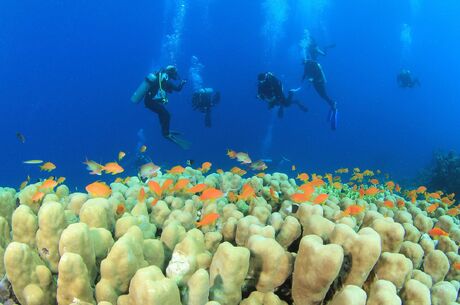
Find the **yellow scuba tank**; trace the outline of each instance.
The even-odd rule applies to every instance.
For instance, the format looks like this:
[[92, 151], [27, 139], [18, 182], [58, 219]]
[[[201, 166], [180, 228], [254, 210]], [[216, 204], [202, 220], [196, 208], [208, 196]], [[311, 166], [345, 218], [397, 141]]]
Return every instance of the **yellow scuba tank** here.
[[147, 93], [151, 86], [151, 84], [155, 82], [157, 78], [154, 73], [149, 73], [142, 82], [132, 96], [131, 99], [132, 102], [137, 104], [138, 103], [143, 99], [146, 93]]

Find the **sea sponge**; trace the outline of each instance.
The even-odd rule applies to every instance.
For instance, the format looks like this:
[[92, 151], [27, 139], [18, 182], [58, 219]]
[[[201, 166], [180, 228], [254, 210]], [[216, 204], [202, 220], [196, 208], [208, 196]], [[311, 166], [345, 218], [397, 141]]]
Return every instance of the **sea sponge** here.
[[396, 292], [396, 288], [392, 282], [384, 280], [379, 280], [372, 284], [368, 298], [367, 305], [401, 305], [402, 303]]
[[187, 289], [186, 302], [183, 302], [187, 305], [202, 305], [208, 302], [210, 285], [208, 272], [204, 269], [199, 269], [187, 280]]
[[399, 289], [403, 288], [404, 283], [410, 279], [411, 273], [413, 268], [412, 261], [401, 254], [397, 253], [383, 252], [374, 270], [377, 279], [379, 280], [383, 279], [391, 282]]
[[302, 238], [300, 242], [299, 249], [295, 262], [294, 267], [292, 285], [292, 297], [296, 305], [313, 305], [321, 302], [324, 298], [330, 286], [338, 275], [344, 258], [343, 249], [338, 245], [333, 244], [323, 245], [323, 240], [319, 237], [315, 235], [307, 235]]
[[107, 230], [103, 228], [91, 228], [90, 231], [90, 238], [91, 238], [97, 260], [99, 261], [101, 259], [106, 257], [109, 250], [113, 246], [114, 242], [114, 240], [111, 233]]
[[4, 260], [5, 264], [7, 277], [12, 285], [14, 293], [19, 302], [24, 305], [49, 305], [56, 304], [56, 287], [53, 282], [51, 272], [27, 244], [16, 242], [12, 242], [8, 246], [5, 252]]
[[416, 243], [420, 240], [421, 234], [419, 230], [412, 224], [408, 223], [404, 223], [403, 226], [405, 232], [404, 239], [406, 241], [410, 241]]
[[313, 215], [305, 219], [300, 220], [303, 229], [302, 236], [311, 235], [316, 235], [320, 237], [324, 240], [329, 240], [330, 235], [334, 229], [335, 224], [331, 221], [319, 215]]
[[415, 228], [416, 226], [418, 230], [424, 233], [428, 233], [433, 227], [434, 224], [432, 219], [429, 217], [421, 213], [418, 213], [414, 218], [414, 222]]
[[129, 288], [128, 304], [133, 305], [181, 305], [179, 290], [176, 284], [173, 280], [164, 277], [164, 276], [159, 268], [155, 266], [150, 266], [137, 270], [137, 271], [131, 280]]
[[[96, 258], [93, 242], [90, 236], [90, 232], [88, 226], [83, 223], [70, 224], [62, 233], [59, 243], [59, 252], [62, 257], [66, 253], [73, 253], [78, 254], [83, 261], [86, 267], [86, 271], [90, 279], [90, 283], [94, 285], [94, 281], [97, 275]], [[73, 265], [78, 266], [79, 264], [75, 258], [70, 257], [69, 267]]]
[[447, 232], [449, 232], [453, 229], [457, 227], [458, 227], [455, 223], [453, 218], [452, 217], [447, 215], [442, 215], [444, 216], [439, 217], [438, 221], [437, 221], [435, 226], [438, 227]]
[[458, 253], [459, 247], [454, 240], [450, 239], [449, 236], [440, 236], [438, 240], [437, 249], [440, 250], [445, 253], [452, 252]]
[[90, 283], [92, 281], [89, 274], [85, 263], [80, 255], [69, 252], [65, 252], [60, 259], [58, 268], [59, 274], [57, 282], [58, 289], [57, 290], [57, 300], [59, 305], [66, 305], [71, 303], [76, 298], [79, 300], [93, 304], [95, 303], [92, 289]]
[[350, 285], [346, 285], [337, 293], [336, 293], [331, 301], [328, 305], [365, 305], [367, 298], [366, 292], [358, 286]]
[[205, 243], [206, 251], [207, 249], [210, 253], [214, 253], [219, 245], [223, 238], [223, 236], [220, 232], [216, 231], [210, 231], [212, 232], [208, 232], [204, 235], [205, 239]]
[[423, 234], [419, 242], [419, 244], [422, 248], [424, 252], [425, 255], [427, 255], [433, 251], [435, 250], [435, 244], [433, 240], [426, 234]]
[[129, 229], [127, 233], [120, 238], [113, 246], [105, 259], [101, 263], [100, 271], [101, 275], [101, 279], [96, 286], [96, 298], [98, 302], [103, 301], [108, 301], [114, 304], [116, 304], [118, 297], [122, 294], [128, 292], [129, 282], [139, 268], [145, 267], [148, 263], [144, 260], [143, 249], [143, 241], [142, 232], [138, 227], [134, 226]]
[[4, 188], [0, 187], [0, 216], [2, 216], [7, 220], [10, 225], [13, 212], [16, 207], [16, 190], [12, 188]]
[[129, 213], [124, 213], [124, 215], [116, 221], [115, 228], [115, 236], [117, 239], [119, 238], [128, 231], [131, 226], [137, 226], [142, 230], [144, 239], [154, 238], [156, 233], [156, 226], [149, 222], [149, 217], [145, 215], [134, 216]]
[[20, 205], [14, 212], [12, 216], [12, 226], [13, 240], [19, 242], [27, 244], [32, 248], [34, 248], [36, 244], [36, 233], [38, 229], [38, 218], [31, 208], [26, 205]]
[[250, 236], [250, 226], [254, 224], [259, 225], [261, 225], [259, 219], [254, 216], [250, 215], [249, 215], [238, 220], [236, 228], [235, 240], [237, 245], [240, 246], [245, 246]]
[[459, 265], [457, 264], [460, 264], [460, 255], [455, 252], [449, 252], [446, 254], [449, 260], [450, 265], [450, 269], [445, 279], [450, 281], [453, 280], [460, 281], [460, 270], [454, 267]]
[[115, 219], [114, 210], [112, 206], [107, 199], [103, 198], [93, 198], [86, 201], [82, 206], [80, 210], [80, 221], [85, 223], [91, 228], [103, 228], [112, 231], [114, 227], [115, 223]]
[[351, 268], [344, 281], [344, 285], [354, 285], [360, 287], [363, 285], [380, 256], [381, 252], [381, 240], [379, 235], [373, 229], [368, 227], [362, 229], [357, 233], [347, 226], [343, 224], [337, 224], [331, 235], [331, 242], [342, 246], [346, 255], [351, 255], [352, 262], [351, 264]]
[[159, 200], [153, 207], [150, 216], [150, 222], [156, 225], [157, 227], [162, 228], [164, 223], [168, 217], [171, 212], [166, 202], [162, 200]]
[[424, 252], [422, 248], [419, 244], [409, 241], [404, 241], [401, 246], [400, 253], [402, 254], [411, 260], [413, 264], [414, 269], [419, 269], [423, 261]]
[[447, 305], [451, 304], [456, 301], [457, 297], [457, 290], [455, 286], [449, 282], [445, 281], [441, 281], [435, 284], [434, 284], [432, 288], [431, 289], [431, 299], [432, 305]]
[[250, 237], [247, 246], [251, 252], [251, 264], [250, 262], [251, 273], [255, 273], [257, 277], [256, 289], [261, 292], [267, 292], [274, 291], [275, 288], [283, 284], [292, 271], [292, 267], [293, 259], [290, 253], [286, 252], [284, 248], [275, 240], [270, 238], [266, 238], [258, 235], [254, 235]]
[[185, 238], [186, 234], [186, 230], [185, 229], [180, 223], [176, 221], [177, 222], [171, 222], [166, 226], [163, 229], [160, 240], [163, 242], [165, 251], [165, 255], [167, 259], [168, 260], [169, 260], [176, 245]]
[[280, 299], [277, 295], [272, 292], [262, 293], [264, 292], [254, 291], [249, 296], [249, 297], [241, 301], [239, 305], [288, 305], [288, 304]]
[[176, 245], [173, 252], [172, 257], [166, 269], [166, 273], [167, 277], [172, 279], [177, 283], [179, 287], [184, 286], [185, 284], [195, 271], [201, 268], [208, 268], [211, 260], [211, 254], [205, 249], [204, 237], [203, 233], [197, 229], [192, 229], [186, 233], [185, 238]]
[[211, 287], [210, 292], [210, 299], [218, 302], [222, 304], [233, 305], [237, 305], [241, 300], [242, 293], [241, 288], [248, 272], [249, 267], [250, 251], [246, 248], [232, 246], [229, 242], [225, 242], [220, 244], [213, 257], [210, 268], [210, 283]]
[[43, 260], [47, 262], [50, 269], [53, 273], [58, 272], [58, 263], [60, 258], [59, 251], [59, 242], [61, 234], [67, 225], [63, 205], [57, 202], [47, 202], [40, 209], [38, 215], [39, 228], [36, 235], [36, 243], [39, 250], [39, 253]]
[[148, 239], [144, 240], [143, 245], [144, 259], [147, 261], [148, 265], [154, 265], [161, 269], [163, 272], [165, 265], [165, 252], [163, 244], [160, 240], [156, 239]]
[[396, 253], [399, 252], [402, 243], [404, 239], [404, 233], [405, 235], [404, 229], [402, 225], [394, 222], [391, 218], [385, 218], [383, 219], [375, 219], [371, 226], [380, 236], [382, 241], [382, 252], [392, 252]]
[[299, 222], [295, 217], [291, 216], [287, 216], [282, 223], [278, 233], [276, 236], [276, 239], [281, 246], [285, 248], [289, 247], [291, 244], [301, 236], [302, 230], [301, 226]]
[[67, 208], [68, 209], [72, 211], [77, 215], [79, 215], [80, 211], [80, 210], [83, 205], [88, 199], [88, 194], [84, 193], [77, 193], [79, 192], [70, 194], [68, 199], [69, 201]]
[[427, 255], [424, 260], [423, 267], [425, 272], [431, 276], [434, 284], [440, 281], [443, 281], [449, 270], [450, 265], [447, 257], [442, 251], [438, 250], [434, 250]]
[[423, 284], [417, 280], [411, 279], [405, 283], [404, 287], [401, 293], [401, 297], [405, 305], [431, 305], [431, 299], [430, 290]]

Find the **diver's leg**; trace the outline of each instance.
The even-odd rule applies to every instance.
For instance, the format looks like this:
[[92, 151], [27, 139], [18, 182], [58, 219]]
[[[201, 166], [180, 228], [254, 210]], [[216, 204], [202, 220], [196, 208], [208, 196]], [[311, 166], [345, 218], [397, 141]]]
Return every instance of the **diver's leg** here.
[[325, 84], [324, 82], [314, 82], [313, 84], [315, 89], [322, 99], [323, 99], [328, 103], [331, 108], [335, 108], [336, 107], [335, 103], [328, 95], [326, 91]]
[[279, 108], [277, 113], [278, 117], [279, 118], [283, 118], [284, 114], [284, 106], [281, 105]]
[[157, 112], [159, 117], [162, 133], [163, 137], [164, 135], [165, 137], [170, 135], [170, 114], [166, 109], [164, 106], [159, 104], [158, 108], [158, 112]]
[[207, 109], [205, 113], [205, 127], [206, 127], [210, 128], [211, 126], [211, 110], [209, 109]]
[[299, 109], [303, 111], [304, 112], [308, 112], [308, 107], [299, 101], [297, 100], [295, 100], [291, 103], [297, 105]]

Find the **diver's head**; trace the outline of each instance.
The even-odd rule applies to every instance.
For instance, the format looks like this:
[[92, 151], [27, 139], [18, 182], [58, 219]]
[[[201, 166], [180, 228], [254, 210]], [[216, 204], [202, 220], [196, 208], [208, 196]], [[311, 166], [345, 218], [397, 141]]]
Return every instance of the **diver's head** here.
[[259, 73], [258, 76], [258, 81], [261, 82], [265, 80], [266, 74], [267, 73]]
[[177, 70], [177, 69], [174, 65], [170, 65], [166, 67], [164, 71], [168, 76], [170, 78], [174, 80], [177, 80], [179, 77]]

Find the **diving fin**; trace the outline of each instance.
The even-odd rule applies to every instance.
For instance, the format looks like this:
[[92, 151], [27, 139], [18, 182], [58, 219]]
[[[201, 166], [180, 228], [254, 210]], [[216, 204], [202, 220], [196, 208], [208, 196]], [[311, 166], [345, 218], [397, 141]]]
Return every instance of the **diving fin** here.
[[175, 136], [180, 135], [181, 135], [181, 133], [177, 131], [171, 130], [170, 129], [170, 134]]
[[329, 123], [331, 124], [331, 128], [332, 130], [336, 130], [337, 128], [338, 112], [337, 108], [331, 108], [329, 112], [328, 119]]
[[187, 141], [178, 137], [178, 136], [171, 133], [167, 138], [176, 144], [179, 145], [182, 149], [187, 150], [189, 149], [191, 145], [190, 142]]

